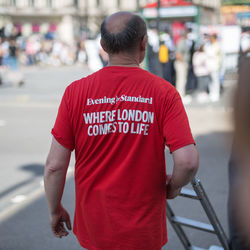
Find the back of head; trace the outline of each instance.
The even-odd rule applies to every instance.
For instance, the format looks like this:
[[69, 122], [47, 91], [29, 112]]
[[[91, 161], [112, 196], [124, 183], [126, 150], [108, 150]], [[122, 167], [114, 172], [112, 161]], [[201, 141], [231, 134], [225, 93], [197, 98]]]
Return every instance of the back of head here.
[[127, 52], [129, 53], [134, 51], [139, 45], [142, 39], [146, 34], [146, 25], [143, 19], [139, 16], [135, 14], [128, 12], [118, 12], [106, 18], [103, 22], [101, 26], [101, 34], [102, 44], [105, 50], [109, 54], [117, 54], [121, 52]]

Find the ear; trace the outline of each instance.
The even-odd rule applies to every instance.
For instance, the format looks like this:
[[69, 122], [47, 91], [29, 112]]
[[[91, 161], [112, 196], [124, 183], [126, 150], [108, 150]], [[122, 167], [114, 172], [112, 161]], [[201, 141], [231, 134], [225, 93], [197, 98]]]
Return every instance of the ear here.
[[104, 40], [100, 39], [100, 43], [102, 48], [105, 52], [107, 52], [104, 46], [103, 41]]
[[140, 45], [140, 47], [141, 51], [145, 51], [147, 46], [147, 34], [145, 34], [142, 39]]

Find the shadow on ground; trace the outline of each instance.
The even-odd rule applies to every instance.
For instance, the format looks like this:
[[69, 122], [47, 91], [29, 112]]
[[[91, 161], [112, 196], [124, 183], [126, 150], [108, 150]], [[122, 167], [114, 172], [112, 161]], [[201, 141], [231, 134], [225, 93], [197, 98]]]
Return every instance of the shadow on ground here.
[[29, 184], [34, 181], [34, 178], [43, 176], [44, 166], [45, 165], [39, 164], [30, 164], [21, 166], [20, 167], [21, 170], [31, 172], [32, 174], [30, 177], [25, 180], [15, 184], [7, 189], [0, 192], [0, 199], [12, 192], [24, 186]]

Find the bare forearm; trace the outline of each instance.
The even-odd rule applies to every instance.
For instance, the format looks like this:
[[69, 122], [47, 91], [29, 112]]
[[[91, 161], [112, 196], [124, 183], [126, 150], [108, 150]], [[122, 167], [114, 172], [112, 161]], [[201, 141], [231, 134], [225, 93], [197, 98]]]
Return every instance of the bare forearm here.
[[51, 214], [55, 213], [61, 205], [61, 200], [65, 183], [66, 175], [70, 159], [71, 152], [65, 148], [56, 141], [53, 136], [50, 151], [47, 158], [44, 174], [44, 178], [45, 190], [48, 202], [49, 209]]
[[52, 171], [48, 169], [45, 169], [44, 180], [46, 196], [48, 201], [48, 205], [50, 213], [51, 214], [55, 213], [59, 209], [64, 188], [65, 182], [65, 178], [66, 174], [64, 169], [60, 170]]
[[66, 148], [57, 142], [53, 136], [51, 146], [49, 154], [46, 162], [44, 174], [44, 178], [45, 190], [47, 198], [50, 215], [50, 219], [51, 229], [54, 235], [60, 238], [68, 235], [68, 233], [64, 226], [64, 221], [66, 224], [68, 229], [71, 230], [71, 226], [70, 217], [68, 213], [61, 204], [62, 197], [65, 183], [67, 170], [70, 160], [71, 152]]
[[170, 182], [174, 187], [175, 189], [180, 188], [188, 184], [194, 177], [197, 171], [198, 167], [198, 165], [190, 166], [176, 166], [175, 164], [174, 169], [171, 178]]
[[173, 172], [171, 178], [171, 185], [173, 185], [175, 189], [176, 188], [180, 188], [184, 186], [190, 182], [194, 177], [198, 169], [199, 161], [198, 151], [194, 145], [188, 145], [182, 148], [181, 148], [173, 153], [174, 161], [174, 165]]
[[176, 197], [180, 194], [181, 190], [181, 188], [190, 182], [194, 177], [197, 171], [198, 167], [198, 161], [196, 166], [196, 164], [192, 165], [179, 165], [175, 164], [174, 166], [174, 170], [172, 174], [168, 180], [167, 187], [167, 199], [172, 199]]

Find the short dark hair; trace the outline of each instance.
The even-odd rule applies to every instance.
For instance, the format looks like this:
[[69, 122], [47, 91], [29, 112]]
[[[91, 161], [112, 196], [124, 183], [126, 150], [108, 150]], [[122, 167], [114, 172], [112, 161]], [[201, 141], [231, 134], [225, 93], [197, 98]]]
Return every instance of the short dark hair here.
[[112, 34], [114, 33], [109, 32], [106, 28], [106, 20], [104, 20], [101, 26], [101, 36], [103, 44], [104, 47], [107, 53], [111, 54], [115, 54], [121, 52], [127, 51], [128, 52], [133, 52], [139, 44], [141, 40], [144, 36], [146, 33], [146, 25], [144, 21], [140, 16], [136, 15], [134, 15], [127, 23], [124, 29], [117, 33]]

